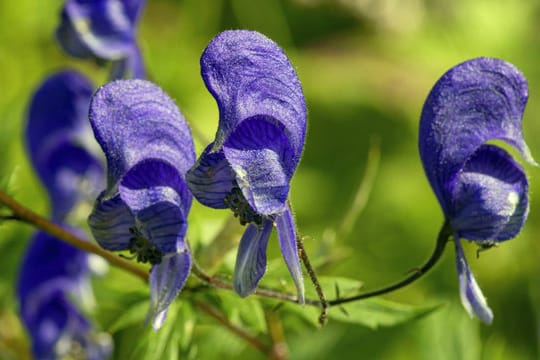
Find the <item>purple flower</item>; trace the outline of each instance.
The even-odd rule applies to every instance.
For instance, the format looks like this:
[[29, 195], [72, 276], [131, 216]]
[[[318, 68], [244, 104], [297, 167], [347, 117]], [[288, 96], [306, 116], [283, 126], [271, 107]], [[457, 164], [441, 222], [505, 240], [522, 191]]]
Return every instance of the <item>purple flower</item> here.
[[485, 143], [492, 140], [502, 140], [516, 148], [527, 162], [535, 165], [522, 134], [522, 116], [528, 97], [527, 85], [523, 74], [512, 65], [499, 59], [479, 58], [459, 64], [451, 69], [435, 84], [424, 105], [420, 123], [419, 150], [427, 177], [441, 205], [447, 223], [453, 234], [462, 303], [471, 316], [475, 314], [484, 322], [491, 323], [493, 315], [469, 268], [460, 242], [461, 238], [472, 241], [485, 248], [516, 236], [523, 226], [528, 214], [528, 183], [524, 170], [503, 148]]
[[[22, 319], [31, 337], [34, 356], [40, 359], [55, 359], [67, 356], [83, 356], [89, 359], [106, 359], [111, 351], [111, 343], [103, 340], [108, 338], [94, 332], [91, 325], [77, 306], [90, 296], [88, 257], [86, 253], [43, 232], [38, 232], [34, 237], [25, 255], [17, 282], [17, 291]], [[91, 136], [87, 115], [92, 87], [87, 79], [75, 71], [63, 71], [50, 76], [35, 93], [31, 101], [26, 132], [26, 138], [31, 160], [51, 199], [53, 221], [61, 226], [75, 206], [86, 197], [95, 194], [95, 190], [101, 186], [104, 171], [101, 163], [88, 152], [85, 134]]]
[[43, 232], [38, 232], [31, 242], [23, 260], [17, 283], [17, 293], [20, 303], [21, 317], [29, 333], [32, 343], [32, 351], [35, 359], [55, 359], [73, 357], [99, 360], [108, 358], [113, 347], [107, 335], [95, 333], [92, 328], [92, 324], [87, 320], [77, 306], [91, 295], [89, 291], [89, 278], [88, 255], [78, 249]]
[[69, 55], [80, 58], [93, 58], [103, 61], [112, 61], [113, 65], [110, 78], [122, 78], [127, 72], [137, 79], [145, 77], [145, 72], [141, 54], [136, 42], [135, 28], [145, 2], [144, 0], [66, 0], [61, 15], [61, 22], [56, 32], [56, 36], [60, 44]]
[[154, 329], [158, 329], [165, 319], [168, 307], [182, 288], [189, 274], [191, 263], [190, 253], [184, 238], [187, 226], [187, 217], [191, 204], [192, 198], [183, 176], [195, 159], [194, 148], [189, 128], [174, 102], [156, 85], [142, 80], [120, 80], [108, 84], [98, 90], [92, 99], [90, 107], [90, 120], [96, 139], [103, 149], [107, 162], [107, 186], [97, 199], [89, 219], [89, 224], [95, 238], [102, 247], [111, 251], [128, 250], [137, 261], [152, 264], [150, 276], [151, 302], [148, 318], [152, 320]]
[[273, 226], [276, 225], [282, 254], [297, 288], [299, 301], [304, 302], [302, 273], [296, 246], [296, 231], [292, 214], [287, 202], [291, 178], [298, 164], [303, 150], [306, 128], [306, 109], [301, 85], [290, 62], [278, 45], [263, 35], [253, 31], [225, 31], [214, 38], [206, 48], [201, 58], [202, 76], [208, 89], [216, 99], [220, 112], [219, 125], [215, 140], [205, 150], [186, 176], [188, 184], [195, 197], [204, 205], [215, 208], [230, 208], [243, 224], [248, 224], [239, 246], [234, 275], [234, 289], [243, 297], [253, 292], [266, 269], [266, 248]]

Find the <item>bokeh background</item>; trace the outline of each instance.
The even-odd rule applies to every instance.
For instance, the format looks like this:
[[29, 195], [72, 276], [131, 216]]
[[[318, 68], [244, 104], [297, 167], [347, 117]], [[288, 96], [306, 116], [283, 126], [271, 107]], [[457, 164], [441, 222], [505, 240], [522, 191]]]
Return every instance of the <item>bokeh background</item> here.
[[[307, 236], [305, 244], [320, 274], [355, 278], [363, 282], [365, 289], [373, 289], [402, 278], [410, 270], [422, 264], [431, 253], [442, 221], [442, 214], [423, 172], [417, 149], [419, 115], [426, 96], [437, 79], [452, 66], [467, 59], [482, 56], [498, 57], [516, 65], [529, 80], [530, 99], [523, 119], [524, 133], [533, 155], [540, 160], [540, 0], [454, 0], [149, 0], [140, 22], [139, 40], [150, 78], [173, 97], [194, 129], [201, 133], [196, 141], [199, 153], [206, 139], [212, 139], [217, 125], [217, 106], [199, 76], [199, 56], [210, 39], [222, 30], [242, 28], [260, 31], [282, 46], [296, 68], [305, 93], [309, 113], [308, 134], [304, 155], [294, 180], [291, 197], [300, 233]], [[540, 169], [525, 164], [531, 183], [531, 212], [526, 226], [518, 237], [476, 257], [476, 246], [466, 244], [469, 262], [496, 316], [491, 327], [469, 318], [460, 305], [453, 250], [450, 246], [440, 263], [425, 278], [385, 298], [413, 305], [443, 304], [436, 312], [417, 320], [395, 327], [368, 328], [331, 321], [322, 329], [304, 324], [293, 316], [280, 319], [291, 359], [523, 359], [539, 359], [540, 291], [540, 180]], [[90, 76], [98, 86], [106, 81], [107, 71], [92, 63], [67, 58], [52, 37], [59, 20], [60, 0], [0, 0], [0, 182], [20, 201], [41, 214], [48, 214], [46, 195], [27, 161], [22, 135], [28, 102], [34, 90], [48, 74], [65, 67], [77, 68]], [[21, 256], [34, 230], [24, 225], [4, 223], [0, 225], [0, 359], [28, 359], [28, 340], [18, 318], [13, 286]], [[259, 353], [203, 315], [188, 339], [195, 358], [262, 358]], [[213, 254], [206, 246], [229, 215], [194, 205], [189, 234], [198, 249], [197, 256], [202, 264]], [[130, 278], [111, 269], [111, 274], [96, 280], [96, 303], [123, 287]], [[340, 231], [360, 184], [365, 206], [348, 229]], [[267, 276], [271, 282], [283, 269], [276, 241], [270, 241], [270, 254], [273, 259]], [[231, 244], [218, 244], [227, 255], [221, 270], [232, 264], [234, 253]], [[175, 340], [187, 342], [179, 328]], [[232, 298], [235, 306], [244, 306], [240, 300]], [[334, 288], [325, 289], [333, 298]], [[238, 234], [231, 237], [234, 246]], [[362, 182], [367, 170], [369, 179]]]

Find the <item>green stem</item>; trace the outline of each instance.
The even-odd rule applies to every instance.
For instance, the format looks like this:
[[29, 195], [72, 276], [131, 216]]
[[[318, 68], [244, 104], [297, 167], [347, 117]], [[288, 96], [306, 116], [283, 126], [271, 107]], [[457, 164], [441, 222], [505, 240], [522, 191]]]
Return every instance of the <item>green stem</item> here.
[[328, 302], [330, 306], [334, 306], [365, 299], [389, 293], [404, 287], [417, 280], [430, 270], [439, 260], [444, 252], [446, 244], [452, 234], [449, 224], [446, 221], [439, 233], [435, 249], [430, 257], [423, 266], [417, 269], [408, 277], [398, 282], [386, 287], [376, 290], [345, 298], [339, 298]]

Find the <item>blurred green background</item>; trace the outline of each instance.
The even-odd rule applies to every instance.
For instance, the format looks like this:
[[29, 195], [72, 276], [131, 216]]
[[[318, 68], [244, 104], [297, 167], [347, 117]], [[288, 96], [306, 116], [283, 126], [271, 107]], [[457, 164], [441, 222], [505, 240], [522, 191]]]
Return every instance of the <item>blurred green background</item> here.
[[[221, 30], [241, 28], [260, 31], [281, 45], [296, 68], [305, 93], [309, 113], [308, 134], [304, 155], [295, 177], [291, 196], [300, 233], [309, 237], [304, 243], [320, 274], [361, 279], [365, 289], [373, 289], [402, 278], [409, 270], [421, 265], [430, 254], [443, 219], [440, 209], [424, 175], [417, 151], [418, 121], [424, 100], [436, 80], [454, 64], [479, 56], [499, 57], [516, 65], [529, 80], [530, 98], [524, 117], [524, 134], [534, 156], [540, 157], [540, 1], [434, 0], [148, 0], [139, 28], [139, 40], [150, 78], [173, 97], [192, 126], [212, 140], [217, 124], [217, 106], [199, 76], [199, 57], [206, 44]], [[518, 237], [476, 257], [476, 246], [466, 244], [469, 262], [496, 316], [491, 327], [469, 318], [461, 307], [453, 252], [450, 246], [440, 263], [425, 278], [385, 298], [416, 305], [445, 304], [439, 310], [417, 321], [394, 327], [374, 330], [332, 321], [321, 330], [301, 323], [295, 317], [281, 319], [291, 359], [539, 359], [540, 291], [540, 245], [536, 235], [540, 229], [540, 169], [525, 165], [531, 181], [531, 209], [528, 222]], [[59, 21], [60, 0], [0, 0], [0, 180], [21, 202], [43, 215], [48, 211], [46, 195], [26, 159], [22, 136], [28, 102], [34, 90], [47, 75], [66, 66], [82, 70], [99, 85], [105, 83], [108, 72], [92, 63], [67, 58], [54, 41], [53, 32]], [[21, 255], [34, 229], [22, 225], [0, 224], [0, 359], [28, 358], [28, 340], [17, 317], [13, 285]], [[262, 358], [259, 353], [203, 315], [190, 340], [197, 358]], [[366, 206], [347, 236], [335, 236], [365, 172], [369, 150], [380, 149], [380, 162]], [[197, 252], [201, 264], [209, 254], [203, 245], [208, 243], [228, 214], [194, 205], [189, 235], [201, 250]], [[126, 278], [114, 272], [96, 287], [96, 301], [107, 297], [107, 289], [121, 288]], [[270, 283], [284, 269], [275, 240], [268, 247], [273, 259], [265, 280]], [[227, 254], [226, 265], [234, 259], [234, 249]], [[197, 139], [198, 152], [206, 144]], [[233, 298], [237, 306], [244, 306], [240, 299]], [[334, 289], [329, 287], [328, 296], [334, 297]]]

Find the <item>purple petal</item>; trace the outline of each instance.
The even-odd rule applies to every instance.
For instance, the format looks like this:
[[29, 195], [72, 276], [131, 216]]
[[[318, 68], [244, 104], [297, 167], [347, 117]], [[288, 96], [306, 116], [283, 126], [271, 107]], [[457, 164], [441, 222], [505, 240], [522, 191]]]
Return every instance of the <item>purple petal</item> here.
[[130, 78], [143, 79], [146, 77], [146, 73], [143, 61], [142, 55], [138, 46], [134, 45], [126, 57], [118, 60], [113, 61], [111, 65], [111, 73], [109, 77], [111, 79], [119, 79], [123, 78], [125, 74], [131, 74]]
[[23, 299], [30, 298], [29, 293], [49, 279], [61, 278], [72, 284], [70, 288], [74, 289], [76, 284], [88, 273], [87, 254], [74, 247], [51, 236], [43, 232], [37, 232], [28, 248], [21, 265], [21, 271], [19, 275], [17, 289], [18, 296]]
[[186, 180], [193, 195], [200, 202], [206, 206], [219, 209], [224, 208], [228, 208], [224, 201], [225, 196], [230, 192], [236, 179], [233, 171], [224, 156], [223, 151], [211, 152], [213, 146], [213, 142], [203, 152], [195, 164], [186, 174]]
[[273, 226], [272, 220], [267, 220], [262, 223], [261, 227], [251, 224], [248, 225], [241, 239], [238, 251], [233, 279], [234, 290], [242, 297], [246, 297], [256, 289], [258, 283], [266, 271], [266, 251], [268, 242]]
[[493, 321], [493, 315], [492, 311], [487, 304], [486, 300], [479, 287], [468, 265], [459, 239], [456, 234], [455, 239], [456, 261], [459, 278], [460, 288], [460, 295], [462, 303], [464, 307], [472, 318], [475, 314], [482, 322], [489, 324]]
[[448, 215], [451, 198], [458, 174], [469, 157], [475, 152], [478, 147], [487, 141], [495, 139], [503, 140], [516, 147], [528, 162], [535, 163], [522, 137], [522, 116], [528, 95], [526, 80], [519, 70], [512, 65], [501, 60], [488, 58], [478, 58], [459, 64], [450, 70], [436, 83], [424, 105], [420, 126], [419, 147], [422, 160], [427, 176], [441, 204], [446, 215]]
[[281, 251], [286, 264], [296, 286], [298, 295], [298, 302], [303, 305], [305, 301], [304, 296], [304, 288], [302, 270], [298, 254], [297, 246], [296, 229], [290, 208], [287, 206], [286, 211], [276, 216], [276, 222], [277, 230]]
[[[109, 0], [99, 1], [67, 0], [62, 11], [61, 23], [56, 32], [57, 39], [66, 52], [72, 56], [84, 58], [94, 57], [106, 60], [119, 60], [134, 56], [133, 50], [136, 46], [135, 41], [135, 28], [137, 19], [145, 1], [133, 0]], [[135, 67], [132, 71], [136, 77]]]
[[104, 191], [98, 198], [88, 219], [88, 223], [91, 231], [94, 237], [101, 247], [111, 251], [127, 250], [129, 248], [130, 240], [134, 235], [129, 231], [137, 226], [133, 214], [122, 199], [119, 194], [109, 198]]
[[515, 237], [520, 231], [527, 217], [528, 211], [528, 183], [522, 167], [503, 149], [490, 145], [482, 145], [470, 158], [459, 175], [453, 196], [454, 201], [450, 210], [451, 226], [460, 237], [472, 240], [483, 240], [498, 241], [505, 240]]
[[[75, 345], [84, 351], [88, 358], [99, 359], [108, 358], [111, 348], [91, 341], [92, 331], [89, 321], [84, 318], [83, 314], [75, 305], [84, 301], [78, 290], [83, 282], [88, 281], [88, 271], [87, 254], [70, 245], [39, 231], [34, 237], [24, 257], [17, 282], [17, 293], [20, 305], [21, 318], [30, 336], [33, 354], [36, 359], [63, 358], [62, 349], [69, 350], [69, 346]], [[102, 354], [98, 357], [91, 357], [93, 354]]]
[[283, 212], [288, 195], [290, 179], [294, 170], [293, 163], [293, 156], [290, 143], [284, 133], [274, 124], [269, 122], [267, 118], [255, 117], [244, 121], [237, 126], [234, 132], [230, 134], [223, 147], [223, 152], [230, 165], [235, 172], [237, 182], [249, 204], [257, 213], [267, 215]]
[[168, 307], [176, 297], [184, 285], [189, 275], [191, 267], [191, 258], [188, 248], [184, 251], [176, 254], [170, 254], [165, 256], [160, 264], [153, 266], [150, 275], [150, 287], [151, 291], [150, 308], [147, 319], [152, 321], [153, 330], [158, 330], [162, 325], [166, 317]]
[[137, 227], [153, 245], [163, 252], [169, 253], [186, 249], [183, 240], [187, 225], [186, 218], [191, 202], [191, 197], [183, 180], [174, 167], [163, 161], [149, 159], [136, 164], [123, 178], [119, 187], [120, 196], [133, 214], [136, 220]]
[[147, 81], [141, 80], [119, 80], [108, 84], [99, 89], [92, 99], [90, 107], [90, 120], [97, 140], [106, 155], [108, 172], [108, 188], [111, 192], [122, 176], [134, 165], [144, 159], [153, 158], [165, 161], [177, 168], [178, 173], [183, 175], [194, 163], [195, 155], [190, 131], [182, 115], [172, 100], [157, 86]]
[[213, 150], [218, 149], [241, 122], [254, 116], [269, 118], [282, 129], [291, 144], [293, 155], [293, 162], [287, 165], [293, 168], [297, 166], [303, 148], [306, 128], [306, 111], [303, 93], [295, 71], [286, 56], [278, 45], [263, 35], [253, 31], [236, 30], [223, 32], [212, 40], [201, 56], [201, 73], [207, 87], [216, 99], [220, 112], [220, 121]]

